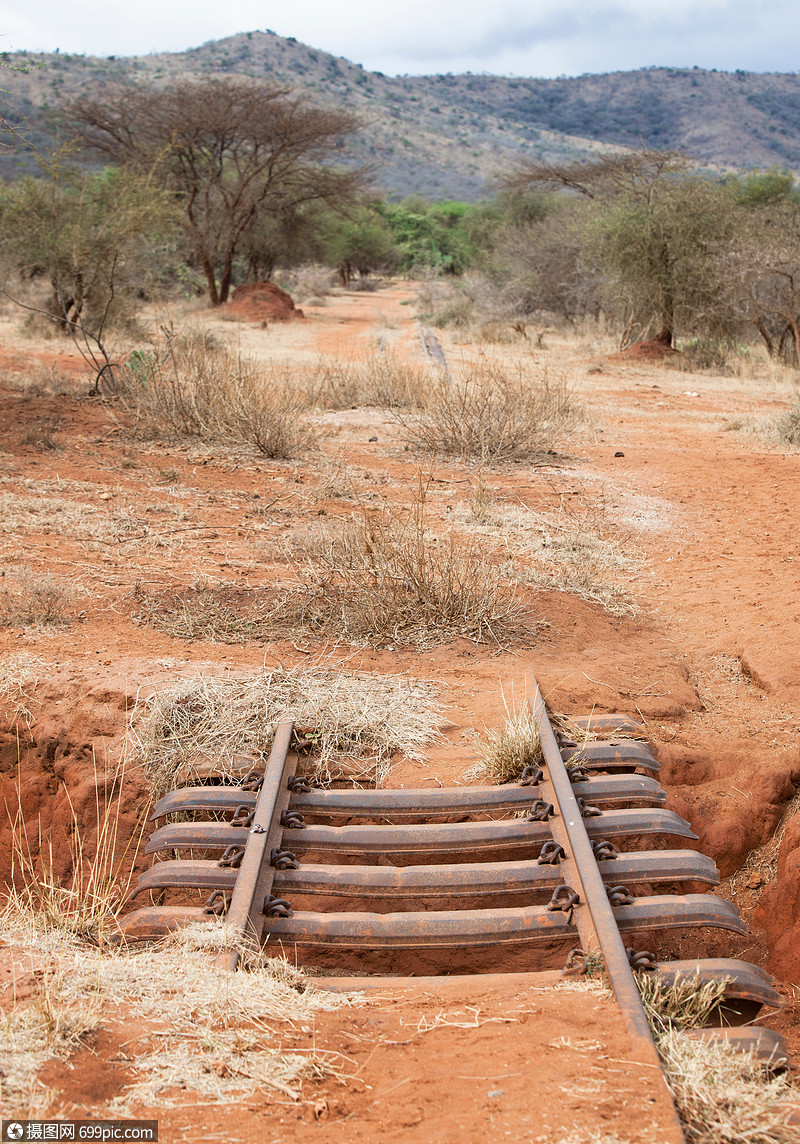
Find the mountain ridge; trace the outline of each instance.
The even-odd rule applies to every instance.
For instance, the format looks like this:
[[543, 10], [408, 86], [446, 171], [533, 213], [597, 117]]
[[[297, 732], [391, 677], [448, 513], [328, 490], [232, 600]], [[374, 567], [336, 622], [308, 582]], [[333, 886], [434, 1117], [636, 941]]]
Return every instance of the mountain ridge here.
[[[522, 157], [548, 162], [641, 145], [685, 151], [705, 167], [737, 170], [777, 166], [800, 171], [800, 78], [797, 74], [707, 71], [699, 68], [649, 68], [552, 79], [471, 74], [392, 77], [269, 31], [242, 32], [180, 52], [106, 58], [56, 53], [2, 53], [6, 62], [31, 66], [27, 72], [7, 72], [11, 122], [28, 126], [33, 141], [46, 148], [54, 137], [48, 123], [61, 100], [89, 91], [99, 94], [110, 83], [137, 81], [165, 85], [187, 75], [234, 74], [265, 78], [306, 95], [315, 102], [348, 107], [365, 123], [351, 147], [356, 160], [377, 165], [379, 186], [395, 197], [415, 193], [428, 197], [475, 199], [486, 193], [492, 177]], [[20, 153], [3, 156], [0, 171], [7, 178], [31, 165]]]

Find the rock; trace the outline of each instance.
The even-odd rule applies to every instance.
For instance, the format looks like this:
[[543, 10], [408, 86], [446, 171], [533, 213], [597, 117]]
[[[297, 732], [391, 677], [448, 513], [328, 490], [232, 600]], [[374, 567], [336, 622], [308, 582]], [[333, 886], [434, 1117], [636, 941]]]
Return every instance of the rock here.
[[304, 318], [303, 311], [296, 308], [292, 299], [288, 293], [269, 281], [260, 281], [252, 284], [237, 287], [234, 291], [232, 300], [223, 308], [222, 315], [225, 319], [257, 322], [284, 321]]

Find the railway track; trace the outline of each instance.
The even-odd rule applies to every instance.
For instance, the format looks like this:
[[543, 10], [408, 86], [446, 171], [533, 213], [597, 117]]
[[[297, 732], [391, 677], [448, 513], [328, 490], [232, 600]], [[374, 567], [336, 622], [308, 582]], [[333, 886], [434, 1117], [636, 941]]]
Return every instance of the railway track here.
[[[786, 1064], [785, 1046], [777, 1032], [749, 1024], [763, 1008], [782, 1005], [769, 976], [752, 964], [730, 957], [661, 962], [641, 945], [666, 930], [702, 927], [747, 933], [735, 905], [708, 892], [685, 892], [720, 882], [714, 861], [680, 842], [696, 838], [687, 822], [663, 806], [667, 798], [657, 779], [659, 764], [644, 740], [644, 726], [622, 716], [575, 718], [569, 723], [595, 736], [580, 745], [564, 736], [562, 719], [552, 722], [535, 681], [528, 701], [540, 733], [543, 761], [514, 784], [417, 790], [313, 790], [297, 772], [290, 722], [279, 726], [266, 767], [243, 772], [238, 783], [180, 788], [160, 799], [152, 813], [156, 827], [145, 849], [159, 859], [140, 877], [134, 893], [179, 896], [184, 901], [134, 910], [121, 920], [128, 941], [156, 938], [179, 926], [225, 914], [234, 935], [283, 947], [302, 962], [394, 974], [412, 956], [416, 968], [432, 972], [509, 972], [569, 964], [574, 973], [602, 963], [639, 1059], [659, 1063], [633, 971], [653, 973], [671, 982], [683, 975], [723, 983], [724, 993], [709, 1028], [698, 1035], [751, 1050], [776, 1067]], [[235, 970], [240, 954], [234, 949], [220, 955], [220, 963]]]

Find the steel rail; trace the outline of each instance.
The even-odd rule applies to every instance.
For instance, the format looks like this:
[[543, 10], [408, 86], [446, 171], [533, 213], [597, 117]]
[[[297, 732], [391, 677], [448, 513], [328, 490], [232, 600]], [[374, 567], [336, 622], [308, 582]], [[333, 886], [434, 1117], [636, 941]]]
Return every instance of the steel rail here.
[[[535, 677], [530, 674], [531, 685], [528, 704], [539, 731], [539, 740], [559, 817], [553, 820], [555, 837], [556, 821], [567, 840], [566, 849], [571, 858], [579, 900], [575, 915], [585, 955], [596, 949], [602, 953], [605, 968], [613, 993], [622, 1013], [634, 1051], [643, 1060], [656, 1066], [663, 1078], [662, 1067], [618, 925], [592, 847], [586, 821], [581, 815], [564, 761], [549, 719], [545, 702]], [[675, 1127], [682, 1132], [678, 1116], [675, 1110]]]
[[[234, 947], [224, 951], [217, 957], [217, 964], [235, 971], [240, 961], [240, 951], [236, 943], [251, 936], [260, 936], [261, 903], [270, 890], [275, 869], [263, 860], [272, 847], [278, 844], [283, 829], [280, 823], [281, 814], [287, 807], [290, 794], [287, 783], [290, 768], [294, 765], [288, 754], [293, 728], [292, 721], [280, 723], [276, 730], [270, 755], [267, 762], [257, 800], [252, 824], [245, 836], [246, 842], [227, 917], [228, 926], [234, 942]], [[238, 834], [241, 840], [243, 830], [239, 829]]]
[[[386, 897], [394, 903], [399, 899], [433, 899], [453, 896], [486, 897], [537, 891], [547, 893], [564, 880], [559, 864], [540, 864], [535, 861], [510, 861], [495, 863], [468, 863], [402, 866], [305, 864], [296, 870], [275, 871], [274, 888], [281, 896], [303, 894], [336, 897]], [[600, 862], [601, 875], [607, 884], [644, 885], [686, 882], [719, 883], [719, 873], [713, 860], [694, 850], [659, 850], [622, 853], [613, 861]], [[141, 874], [131, 894], [132, 899], [144, 892], [173, 887], [204, 889], [232, 889], [238, 872], [215, 861], [183, 859], [160, 861]]]
[[[538, 797], [536, 785], [508, 784], [496, 786], [448, 788], [437, 790], [419, 789], [377, 789], [316, 790], [291, 794], [290, 808], [304, 814], [329, 817], [348, 816], [391, 818], [408, 818], [420, 816], [506, 812], [522, 809]], [[149, 821], [156, 821], [169, 815], [193, 811], [211, 813], [236, 811], [242, 806], [255, 807], [256, 795], [235, 785], [185, 787], [171, 792], [156, 802]], [[600, 775], [575, 784], [576, 794], [597, 805], [610, 806], [635, 803], [658, 807], [665, 802], [667, 796], [656, 779], [638, 774]]]
[[[413, 825], [351, 825], [343, 826], [311, 825], [298, 829], [286, 827], [284, 842], [295, 854], [322, 853], [357, 856], [392, 854], [394, 858], [415, 855], [462, 854], [469, 856], [482, 852], [524, 850], [526, 857], [532, 857], [535, 847], [551, 840], [553, 820], [529, 821], [518, 818], [486, 821]], [[659, 808], [608, 810], [585, 819], [585, 829], [592, 838], [603, 839], [659, 834], [696, 838], [688, 823], [674, 812]], [[196, 821], [166, 824], [152, 834], [145, 848], [145, 854], [175, 849], [223, 849], [240, 844], [246, 833], [243, 828], [226, 822]]]

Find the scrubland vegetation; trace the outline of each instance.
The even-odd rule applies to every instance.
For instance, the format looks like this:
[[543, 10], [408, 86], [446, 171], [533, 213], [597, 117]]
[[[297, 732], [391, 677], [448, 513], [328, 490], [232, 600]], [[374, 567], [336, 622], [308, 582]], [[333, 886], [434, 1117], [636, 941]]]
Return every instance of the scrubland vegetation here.
[[774, 360], [800, 367], [800, 198], [790, 173], [774, 170], [727, 177], [698, 172], [689, 159], [673, 152], [631, 151], [551, 165], [528, 161], [498, 173], [496, 193], [479, 203], [390, 201], [369, 190], [369, 171], [340, 161], [342, 142], [360, 127], [350, 114], [320, 108], [258, 80], [231, 78], [183, 80], [157, 93], [145, 87], [109, 89], [100, 102], [85, 95], [62, 108], [64, 131], [72, 150], [41, 159], [42, 177], [7, 181], [0, 190], [1, 258], [6, 292], [81, 342], [99, 385], [111, 391], [119, 382], [108, 340], [111, 327], [130, 319], [137, 300], [205, 292], [212, 306], [224, 305], [234, 285], [306, 265], [326, 265], [344, 285], [368, 283], [375, 273], [433, 274], [451, 288], [431, 292], [422, 317], [433, 324], [481, 327], [489, 339], [515, 333], [524, 340], [529, 325], [602, 318], [615, 330], [621, 346], [649, 337], [680, 350], [698, 366], [722, 366], [745, 345], [758, 341]]
[[[0, 262], [4, 292], [26, 312], [27, 332], [74, 340], [124, 453], [119, 468], [147, 469], [147, 482], [173, 489], [182, 479], [169, 448], [201, 467], [220, 454], [231, 472], [247, 464], [252, 490], [189, 488], [181, 505], [116, 487], [98, 500], [93, 482], [36, 477], [0, 493], [0, 527], [23, 545], [31, 534], [60, 539], [75, 574], [57, 580], [30, 562], [7, 563], [0, 586], [0, 628], [58, 631], [82, 619], [99, 589], [126, 623], [185, 642], [281, 646], [305, 656], [322, 647], [421, 652], [462, 639], [502, 650], [530, 648], [545, 622], [535, 597], [544, 590], [568, 593], [620, 620], [638, 614], [630, 583], [641, 555], [583, 488], [557, 491], [539, 507], [492, 484], [495, 474], [563, 465], [587, 421], [570, 381], [540, 353], [546, 329], [609, 329], [621, 348], [647, 338], [690, 368], [730, 371], [755, 344], [777, 368], [800, 369], [800, 196], [790, 175], [777, 171], [722, 177], [700, 174], [680, 155], [646, 151], [547, 167], [522, 163], [480, 204], [383, 199], [365, 189], [365, 173], [340, 163], [340, 139], [358, 129], [350, 114], [322, 111], [255, 80], [177, 82], [163, 97], [146, 88], [64, 108], [81, 150], [43, 159], [42, 174], [0, 186]], [[91, 860], [75, 828], [70, 880], [57, 877], [41, 843], [32, 859], [21, 818], [15, 822], [17, 882], [1, 915], [8, 935], [59, 955], [66, 969], [46, 977], [32, 1009], [0, 1017], [3, 1092], [33, 1112], [49, 1106], [34, 1080], [47, 1056], [68, 1056], [99, 1026], [101, 1009], [150, 1019], [169, 979], [180, 1032], [165, 1050], [137, 1056], [128, 1100], [158, 1103], [176, 1084], [225, 1097], [267, 1085], [295, 1101], [301, 1081], [335, 1071], [325, 1055], [265, 1051], [266, 1021], [293, 1021], [344, 1002], [315, 993], [283, 961], [269, 960], [223, 986], [208, 970], [209, 951], [225, 945], [224, 926], [174, 939], [137, 957], [87, 950], [86, 941], [104, 941], [130, 887], [130, 837], [119, 847], [115, 820], [100, 806]], [[265, 758], [276, 723], [290, 716], [306, 738], [303, 770], [318, 782], [383, 782], [394, 753], [415, 760], [436, 737], [442, 711], [436, 686], [409, 677], [281, 666], [247, 675], [184, 679], [138, 703], [127, 736], [151, 796], [204, 777], [220, 758]], [[333, 289], [368, 287], [388, 273], [416, 280], [418, 318], [472, 342], [471, 353], [444, 366], [413, 364], [380, 339], [367, 356], [324, 355], [292, 366], [252, 354], [222, 336], [152, 318], [178, 299], [220, 314], [235, 285], [273, 276], [318, 303]], [[757, 1063], [713, 1056], [665, 1028], [684, 1019], [686, 1005], [649, 998], [664, 1027], [660, 1044], [693, 1141], [784, 1140], [783, 1084], [764, 1088]], [[490, 732], [472, 779], [511, 782], [541, 757], [536, 730], [527, 714], [510, 712], [505, 729]], [[379, 413], [394, 471], [360, 470], [338, 455], [332, 414]], [[16, 724], [30, 726], [26, 679], [18, 663], [0, 690]], [[60, 426], [32, 420], [22, 443], [44, 455], [61, 450]], [[796, 401], [770, 428], [785, 448], [800, 448], [800, 404]], [[46, 390], [46, 379], [20, 392], [20, 404]], [[434, 484], [446, 467], [449, 501]], [[270, 461], [274, 495], [258, 462]], [[757, 1119], [742, 1107], [759, 1099]]]

